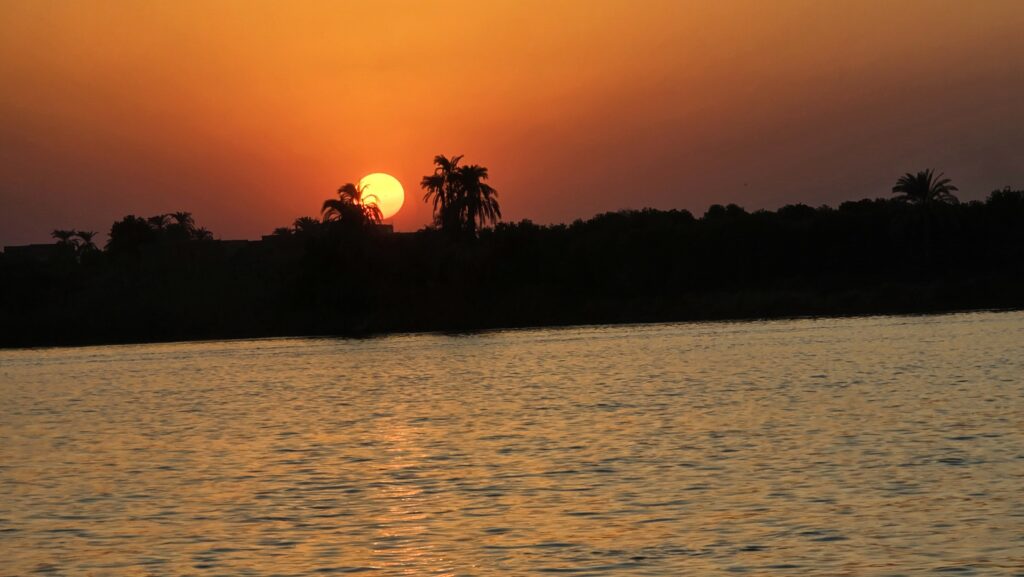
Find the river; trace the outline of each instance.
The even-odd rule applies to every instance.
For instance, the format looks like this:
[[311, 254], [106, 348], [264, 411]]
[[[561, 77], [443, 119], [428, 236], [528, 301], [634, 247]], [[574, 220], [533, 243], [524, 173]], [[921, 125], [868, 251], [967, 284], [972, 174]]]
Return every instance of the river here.
[[930, 316], [581, 327], [490, 332], [466, 335], [402, 335], [360, 340], [303, 338], [0, 351], [0, 575], [521, 575], [567, 574], [580, 575], [1024, 575], [1024, 312]]

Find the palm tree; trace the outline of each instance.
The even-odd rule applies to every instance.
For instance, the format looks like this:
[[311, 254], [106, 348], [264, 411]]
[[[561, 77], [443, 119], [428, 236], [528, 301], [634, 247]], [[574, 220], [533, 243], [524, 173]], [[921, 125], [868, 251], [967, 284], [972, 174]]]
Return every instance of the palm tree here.
[[293, 224], [293, 229], [296, 234], [309, 235], [317, 234], [321, 227], [321, 222], [314, 218], [306, 216], [307, 217], [301, 217], [296, 219]]
[[460, 227], [458, 215], [458, 165], [463, 155], [456, 155], [449, 158], [438, 154], [434, 159], [435, 170], [433, 174], [423, 177], [421, 181], [421, 188], [425, 190], [424, 202], [432, 202], [435, 220], [435, 224], [439, 226], [444, 230], [457, 231]]
[[497, 191], [492, 187], [484, 182], [489, 178], [488, 168], [478, 165], [468, 165], [460, 168], [458, 173], [461, 196], [460, 201], [461, 206], [460, 215], [464, 219], [463, 224], [467, 232], [471, 237], [475, 237], [477, 229], [489, 223], [496, 223], [501, 216], [500, 209], [497, 199]]
[[362, 224], [379, 224], [382, 220], [382, 214], [376, 202], [376, 197], [365, 194], [365, 188], [352, 183], [348, 183], [337, 189], [338, 198], [325, 200], [321, 209], [322, 217], [324, 222], [348, 222]]
[[191, 234], [192, 240], [204, 241], [213, 240], [213, 233], [204, 227], [197, 227], [192, 229]]
[[435, 169], [433, 174], [422, 178], [421, 186], [425, 191], [424, 202], [432, 202], [434, 212], [435, 224], [452, 234], [475, 237], [478, 229], [489, 223], [495, 223], [501, 216], [496, 190], [485, 182], [489, 177], [488, 168], [478, 165], [459, 166], [462, 155], [447, 157], [439, 155], [434, 158]]
[[77, 249], [78, 242], [76, 238], [76, 231], [72, 230], [66, 230], [59, 229], [52, 231], [51, 236], [56, 239], [58, 245], [76, 247]]
[[191, 231], [195, 226], [195, 222], [191, 213], [189, 212], [176, 212], [172, 213], [168, 213], [166, 216], [174, 220], [176, 224], [181, 226]]
[[[164, 231], [167, 239], [176, 242], [186, 242], [192, 240], [196, 240], [195, 233], [196, 229], [194, 220], [190, 212], [175, 212], [153, 217], [149, 220], [158, 228]], [[156, 224], [158, 219], [162, 218], [164, 222], [163, 227]]]
[[94, 231], [74, 231], [74, 235], [80, 240], [78, 250], [84, 252], [90, 252], [98, 249], [92, 239], [98, 234]]
[[161, 230], [165, 228], [169, 222], [169, 215], [165, 214], [161, 214], [147, 218], [146, 221], [153, 229], [157, 230]]
[[915, 174], [907, 173], [899, 178], [891, 192], [900, 194], [895, 199], [920, 205], [947, 204], [956, 204], [960, 201], [951, 193], [959, 189], [952, 185], [950, 179], [944, 178], [944, 174], [940, 173], [936, 176], [933, 169], [926, 169]]
[[935, 209], [941, 206], [959, 203], [958, 198], [951, 193], [958, 190], [944, 174], [940, 173], [936, 176], [933, 169], [926, 169], [915, 174], [907, 173], [898, 179], [891, 192], [900, 194], [895, 199], [905, 202], [911, 203], [923, 209], [916, 211], [915, 220], [917, 220], [920, 232], [923, 262], [928, 263], [932, 262], [933, 248], [933, 229], [935, 225], [934, 221], [942, 219], [942, 211]]

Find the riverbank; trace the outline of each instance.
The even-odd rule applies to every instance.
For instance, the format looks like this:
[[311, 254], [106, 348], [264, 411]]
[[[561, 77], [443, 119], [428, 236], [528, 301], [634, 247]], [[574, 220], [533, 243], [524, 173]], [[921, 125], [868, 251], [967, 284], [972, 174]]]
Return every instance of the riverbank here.
[[[179, 326], [165, 322], [132, 325], [121, 320], [118, 331], [113, 331], [109, 323], [67, 325], [75, 330], [45, 332], [38, 329], [52, 323], [6, 322], [4, 326], [20, 330], [16, 334], [5, 329], [0, 342], [0, 348], [31, 348], [63, 346], [80, 346], [298, 337], [364, 338], [397, 334], [443, 333], [469, 333], [510, 329], [689, 322], [749, 321], [880, 316], [910, 316], [972, 312], [1024, 310], [1024, 284], [969, 293], [957, 291], [956, 287], [886, 286], [876, 290], [813, 295], [794, 291], [766, 294], [701, 295], [675, 301], [634, 301], [626, 303], [580, 303], [580, 308], [563, 307], [558, 315], [515, 314], [499, 307], [493, 308], [485, 318], [433, 318], [434, 322], [422, 316], [400, 319], [394, 314], [376, 319], [363, 316], [341, 331], [332, 329], [329, 322], [315, 322], [305, 326], [295, 319], [280, 320], [269, 327], [257, 327], [251, 322], [242, 322], [237, 326]], [[879, 299], [883, 294], [888, 300], [883, 303]]]
[[360, 336], [401, 332], [462, 331], [541, 326], [919, 313], [1024, 307], [1024, 191], [1001, 191], [985, 202], [922, 207], [886, 200], [845, 203], [837, 209], [794, 206], [749, 214], [738, 207], [713, 207], [700, 219], [685, 211], [629, 211], [605, 214], [569, 225], [540, 226], [528, 221], [499, 225], [472, 238], [453, 238], [435, 229], [397, 235], [380, 230], [325, 226], [312, 233], [293, 231], [247, 243], [165, 237], [137, 239], [92, 252], [56, 251], [56, 257], [42, 262], [0, 258], [0, 346], [13, 347], [316, 335]]

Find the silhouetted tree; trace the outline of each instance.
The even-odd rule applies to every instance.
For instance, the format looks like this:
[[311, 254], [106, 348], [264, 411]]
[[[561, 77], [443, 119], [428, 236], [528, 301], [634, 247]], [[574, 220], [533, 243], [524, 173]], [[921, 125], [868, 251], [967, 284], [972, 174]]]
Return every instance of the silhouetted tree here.
[[479, 229], [489, 223], [496, 223], [501, 216], [496, 190], [485, 182], [489, 177], [488, 168], [478, 165], [458, 166], [463, 155], [456, 155], [449, 158], [439, 154], [434, 159], [435, 169], [433, 174], [423, 177], [420, 187], [425, 190], [424, 202], [432, 203], [436, 225], [453, 236], [462, 236], [475, 237]]
[[[165, 224], [155, 227], [159, 230], [162, 230], [169, 241], [176, 242], [184, 242], [192, 239], [195, 231], [195, 226], [191, 214], [187, 212], [181, 212], [177, 213], [169, 213], [163, 216], [165, 220]], [[153, 216], [150, 220], [155, 222]]]
[[93, 231], [87, 231], [75, 230], [73, 242], [75, 260], [80, 263], [93, 262], [99, 257], [100, 253], [93, 240], [97, 233]]
[[192, 214], [189, 212], [175, 212], [173, 213], [168, 213], [166, 216], [174, 220], [175, 223], [187, 229], [191, 230], [195, 228], [195, 223]]
[[306, 216], [308, 217], [300, 217], [295, 220], [293, 224], [294, 233], [302, 235], [309, 236], [318, 234], [322, 227], [321, 222], [314, 218]]
[[379, 224], [382, 220], [382, 214], [376, 202], [376, 198], [371, 195], [364, 195], [365, 191], [364, 187], [348, 182], [337, 190], [338, 198], [324, 200], [321, 211], [324, 222], [337, 222], [360, 225], [371, 224]]
[[71, 246], [77, 248], [78, 242], [76, 238], [76, 231], [70, 230], [57, 229], [51, 232], [52, 237], [57, 240], [57, 244], [64, 246]]
[[79, 239], [78, 247], [79, 251], [88, 252], [98, 250], [93, 240], [97, 233], [94, 231], [74, 231], [74, 235]]
[[80, 241], [75, 230], [66, 230], [58, 229], [51, 232], [51, 236], [56, 240], [62, 260], [67, 263], [72, 263], [78, 260], [78, 257]]
[[161, 230], [169, 224], [170, 220], [170, 215], [166, 214], [162, 214], [149, 217], [146, 220], [149, 225], [153, 228], [157, 230]]
[[112, 224], [108, 237], [106, 248], [111, 254], [134, 252], [140, 245], [154, 242], [157, 238], [153, 227], [147, 219], [133, 215], [129, 215]]
[[1009, 212], [1024, 213], [1024, 190], [1014, 190], [1009, 186], [1003, 187], [1003, 189], [992, 191], [987, 200], [986, 204], [1004, 213]]
[[745, 209], [735, 204], [731, 203], [726, 206], [715, 204], [711, 205], [705, 213], [703, 219], [710, 221], [732, 219], [740, 218], [748, 215]]
[[148, 219], [158, 230], [162, 229], [165, 233], [170, 241], [175, 242], [180, 242], [192, 240], [200, 241], [205, 240], [212, 240], [212, 233], [203, 227], [197, 227], [191, 212], [174, 212], [162, 215], [162, 225], [160, 216]]
[[460, 206], [459, 214], [464, 229], [470, 237], [475, 237], [477, 230], [489, 223], [494, 224], [501, 218], [500, 208], [497, 199], [497, 191], [483, 181], [489, 179], [488, 168], [478, 165], [468, 165], [459, 168], [458, 175], [460, 197], [457, 201]]
[[915, 174], [907, 173], [899, 178], [892, 190], [893, 194], [900, 193], [895, 199], [921, 205], [928, 205], [940, 203], [947, 204], [957, 204], [959, 199], [951, 193], [958, 190], [957, 186], [952, 186], [950, 178], [943, 178], [944, 174], [940, 173], [936, 176], [933, 169], [926, 169]]
[[425, 192], [423, 201], [432, 203], [435, 225], [450, 233], [457, 232], [461, 227], [458, 211], [458, 165], [463, 155], [456, 155], [449, 158], [443, 155], [436, 155], [433, 162], [435, 166], [434, 173], [422, 178], [420, 186]]
[[195, 241], [208, 241], [213, 239], [212, 233], [205, 228], [196, 226], [191, 214], [186, 211], [142, 218], [130, 215], [112, 225], [106, 247], [107, 251], [116, 254], [136, 251], [140, 246], [148, 244], [168, 244], [172, 245], [183, 244]]

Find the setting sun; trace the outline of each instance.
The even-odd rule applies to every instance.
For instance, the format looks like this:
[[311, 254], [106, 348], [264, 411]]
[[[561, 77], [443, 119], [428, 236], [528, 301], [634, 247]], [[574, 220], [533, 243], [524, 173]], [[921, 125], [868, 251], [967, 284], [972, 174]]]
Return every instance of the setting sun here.
[[383, 219], [391, 218], [402, 208], [404, 201], [404, 190], [400, 182], [391, 175], [384, 173], [372, 173], [362, 178], [359, 183], [363, 191], [363, 199], [365, 203], [376, 203], [382, 214]]

